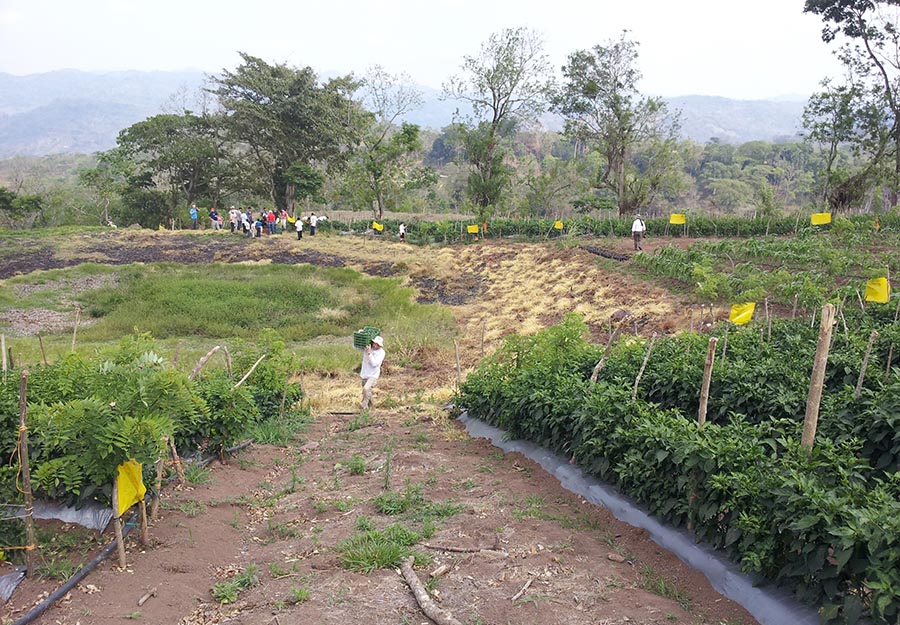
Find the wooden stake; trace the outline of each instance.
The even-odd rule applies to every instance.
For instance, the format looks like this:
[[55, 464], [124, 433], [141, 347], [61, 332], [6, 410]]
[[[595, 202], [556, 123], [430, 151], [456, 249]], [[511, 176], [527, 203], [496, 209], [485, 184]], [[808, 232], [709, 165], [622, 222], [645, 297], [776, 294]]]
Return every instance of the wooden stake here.
[[634, 383], [632, 397], [632, 401], [636, 400], [637, 393], [640, 381], [642, 377], [658, 334], [655, 331], [650, 338], [645, 356]]
[[898, 301], [897, 306], [895, 309], [894, 322], [896, 323], [900, 317], [900, 297], [898, 297]]
[[2, 352], [2, 370], [4, 384], [6, 382], [7, 372], [8, 369], [6, 343], [5, 334], [0, 334], [0, 352]]
[[894, 347], [894, 343], [892, 342], [889, 349], [886, 366], [885, 370], [884, 383], [887, 384], [889, 380], [891, 370], [891, 366], [893, 355]]
[[172, 455], [174, 467], [175, 467], [177, 477], [182, 484], [186, 482], [183, 466], [172, 438], [166, 438]]
[[208, 361], [222, 346], [217, 345], [210, 350], [206, 355], [202, 357], [189, 376], [189, 380], [193, 380]]
[[38, 337], [43, 363], [46, 367], [48, 364], [44, 347], [41, 335], [39, 334], [38, 333]]
[[799, 298], [799, 294], [795, 294], [791, 317], [793, 320], [796, 316], [796, 314]]
[[864, 303], [859, 290], [857, 289], [856, 288], [856, 293], [860, 306], [863, 311], [865, 310]]
[[819, 337], [810, 384], [801, 444], [803, 448], [810, 451], [814, 445], [821, 399], [827, 362], [835, 310], [834, 305], [829, 303], [823, 306], [822, 311]]
[[157, 519], [159, 507], [164, 469], [164, 459], [161, 455], [156, 462], [156, 473], [154, 487], [155, 492], [151, 501], [150, 518], [155, 521]]
[[485, 323], [482, 319], [481, 332], [481, 351], [480, 349], [481, 356], [481, 360], [483, 360], [485, 356], [485, 351], [484, 347], [485, 341], [484, 342], [485, 336]]
[[71, 352], [74, 353], [75, 351], [77, 332], [80, 319], [80, 308], [77, 307], [76, 310], [75, 321], [73, 331], [73, 335], [71, 345]]
[[245, 375], [241, 379], [238, 383], [236, 383], [232, 389], [233, 390], [237, 389], [252, 373], [255, 369], [265, 357], [267, 355], [263, 354], [259, 358]]
[[119, 562], [119, 566], [122, 570], [127, 566], [121, 518], [118, 513], [118, 492], [117, 477], [115, 477], [113, 482], [112, 491], [112, 506], [115, 537], [117, 542], [117, 549]]
[[726, 329], [723, 341], [723, 346], [721, 358], [723, 362], [725, 362], [728, 344], [728, 340], [730, 325], [726, 323]]
[[767, 331], [767, 342], [771, 342], [771, 320], [769, 312], [769, 302], [768, 298], [765, 298], [765, 311]]
[[19, 404], [20, 410], [19, 433], [19, 446], [18, 450], [21, 468], [25, 506], [25, 516], [26, 534], [25, 557], [28, 577], [34, 574], [34, 556], [35, 540], [33, 514], [33, 502], [30, 478], [27, 426], [27, 389], [28, 369], [23, 369], [20, 376], [20, 383]]
[[229, 380], [233, 382], [233, 375], [232, 362], [229, 350], [228, 350], [227, 346], [223, 346], [223, 350], [225, 354], [226, 362], [226, 367], [229, 378]]
[[594, 368], [590, 379], [592, 383], [596, 383], [598, 377], [609, 357], [614, 344], [624, 327], [627, 317], [618, 323], [615, 330], [610, 336], [604, 353], [601, 359]]
[[458, 342], [454, 339], [455, 360], [456, 364], [457, 376], [457, 386], [459, 387], [461, 384], [461, 368], [459, 354]]
[[175, 354], [174, 352], [172, 367], [177, 367], [177, 365], [179, 358], [181, 346], [181, 341], [179, 340], [176, 344]]
[[149, 532], [147, 510], [145, 498], [139, 502], [140, 518], [140, 536], [141, 544], [145, 546], [149, 545]]
[[854, 398], [858, 399], [861, 393], [865, 375], [874, 342], [878, 335], [878, 331], [874, 330], [870, 333], [870, 338], [868, 342], [866, 351], [863, 359], [860, 372], [854, 394]]
[[700, 398], [700, 403], [698, 413], [698, 424], [702, 427], [705, 423], [706, 419], [709, 395], [709, 390], [711, 379], [711, 375], [714, 363], [717, 342], [719, 338], [713, 337], [709, 339], [708, 350], [705, 362]]

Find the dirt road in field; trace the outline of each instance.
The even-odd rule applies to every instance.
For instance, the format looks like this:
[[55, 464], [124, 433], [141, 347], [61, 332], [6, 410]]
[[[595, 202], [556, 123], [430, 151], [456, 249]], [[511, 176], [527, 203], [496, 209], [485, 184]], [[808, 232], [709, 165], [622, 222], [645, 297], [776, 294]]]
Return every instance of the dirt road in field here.
[[[565, 491], [553, 477], [519, 454], [503, 454], [485, 441], [471, 439], [440, 407], [452, 397], [457, 375], [453, 350], [417, 355], [415, 370], [389, 364], [368, 420], [352, 414], [358, 399], [358, 379], [351, 374], [305, 380], [314, 420], [289, 448], [256, 446], [224, 465], [213, 464], [209, 483], [166, 490], [162, 516], [152, 529], [152, 546], [144, 548], [129, 538], [129, 568], [121, 572], [109, 561], [39, 621], [45, 624], [121, 623], [129, 620], [159, 624], [428, 623], [402, 577], [391, 568], [358, 573], [347, 569], [338, 547], [349, 537], [367, 528], [382, 530], [395, 523], [427, 535], [415, 548], [432, 559], [416, 571], [439, 605], [467, 625], [492, 624], [755, 623], [744, 610], [717, 594], [704, 578], [655, 545], [643, 532], [617, 522], [610, 514]], [[636, 317], [632, 332], [671, 331], [690, 323], [685, 306], [667, 292], [627, 274], [616, 261], [602, 259], [572, 242], [536, 244], [502, 242], [444, 247], [420, 247], [393, 242], [334, 236], [249, 241], [241, 237], [121, 231], [105, 235], [43, 242], [20, 253], [19, 271], [87, 262], [303, 262], [349, 266], [373, 275], [392, 276], [412, 286], [419, 300], [449, 305], [459, 324], [459, 352], [463, 374], [510, 333], [535, 331], [573, 311], [582, 313], [596, 339], [604, 338], [610, 314], [629, 309]], [[51, 583], [28, 580], [7, 606], [7, 618], [19, 617]], [[251, 583], [229, 603], [216, 602], [211, 590], [228, 586], [249, 570]], [[375, 498], [386, 491], [401, 494], [410, 505], [395, 514], [380, 512]], [[157, 594], [139, 607], [136, 600], [153, 587]]]

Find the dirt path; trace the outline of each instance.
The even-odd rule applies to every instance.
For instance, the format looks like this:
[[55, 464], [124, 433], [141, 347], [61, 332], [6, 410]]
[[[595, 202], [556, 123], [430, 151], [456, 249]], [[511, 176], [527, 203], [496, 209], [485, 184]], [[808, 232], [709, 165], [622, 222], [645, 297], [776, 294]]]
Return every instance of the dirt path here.
[[[210, 484], [167, 491], [162, 519], [152, 528], [154, 546], [143, 551], [131, 540], [127, 572], [105, 562], [75, 592], [36, 622], [47, 624], [118, 623], [132, 619], [147, 623], [215, 624], [365, 623], [398, 624], [426, 622], [403, 579], [394, 570], [378, 569], [368, 574], [349, 571], [341, 565], [338, 544], [363, 528], [384, 529], [395, 523], [427, 535], [416, 548], [433, 559], [417, 571], [424, 584], [433, 570], [447, 564], [447, 571], [428, 584], [442, 606], [467, 625], [514, 623], [630, 623], [751, 624], [755, 622], [744, 610], [717, 594], [702, 577], [656, 546], [643, 532], [617, 522], [609, 513], [570, 494], [538, 466], [517, 454], [502, 454], [485, 441], [470, 439], [439, 407], [452, 397], [456, 381], [453, 351], [418, 354], [415, 370], [388, 364], [369, 422], [338, 413], [356, 408], [359, 381], [351, 374], [305, 381], [315, 421], [291, 448], [256, 447], [227, 465], [214, 465]], [[603, 340], [610, 315], [625, 308], [635, 314], [634, 332], [668, 331], [687, 326], [685, 307], [676, 297], [571, 244], [495, 243], [446, 247], [423, 247], [337, 236], [249, 241], [240, 237], [121, 231], [112, 234], [43, 242], [16, 266], [22, 271], [86, 262], [307, 262], [356, 268], [373, 275], [392, 276], [413, 287], [419, 300], [447, 304], [457, 318], [463, 374], [511, 333], [535, 331], [574, 311], [582, 314], [596, 339]], [[210, 593], [215, 584], [232, 580], [250, 565], [257, 566], [256, 584], [240, 593], [235, 603], [219, 604]], [[28, 580], [12, 599], [7, 616], [19, 615], [53, 584]], [[377, 511], [376, 497], [390, 491], [413, 502], [406, 512], [392, 516]], [[159, 593], [140, 608], [136, 600], [153, 586]], [[0, 244], [0, 258], [10, 252]]]

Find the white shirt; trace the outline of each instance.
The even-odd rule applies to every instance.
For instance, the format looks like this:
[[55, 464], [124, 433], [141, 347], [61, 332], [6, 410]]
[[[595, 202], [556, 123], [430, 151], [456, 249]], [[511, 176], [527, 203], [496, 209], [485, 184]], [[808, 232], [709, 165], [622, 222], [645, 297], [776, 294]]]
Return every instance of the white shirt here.
[[310, 220], [310, 226], [314, 228], [317, 224], [318, 219], [315, 215], [311, 215]]
[[385, 356], [385, 351], [382, 347], [378, 349], [370, 349], [369, 353], [364, 353], [363, 356], [360, 377], [364, 379], [373, 378], [379, 378], [381, 366]]
[[404, 224], [401, 224], [399, 227], [399, 233], [401, 234], [405, 234], [406, 230], [406, 228]]
[[647, 229], [642, 219], [636, 218], [633, 223], [632, 228], [632, 233], [638, 233], [638, 232], [642, 233]]
[[299, 232], [303, 230], [303, 225], [302, 220], [299, 216], [296, 218], [295, 225], [295, 230]]

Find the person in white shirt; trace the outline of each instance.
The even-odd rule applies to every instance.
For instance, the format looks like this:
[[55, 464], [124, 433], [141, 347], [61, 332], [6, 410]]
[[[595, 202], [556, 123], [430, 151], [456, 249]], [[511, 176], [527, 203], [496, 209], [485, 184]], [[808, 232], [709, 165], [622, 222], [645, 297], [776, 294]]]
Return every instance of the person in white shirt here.
[[406, 227], [405, 223], [401, 223], [399, 226], [399, 238], [401, 242], [405, 241]]
[[309, 218], [310, 230], [310, 236], [315, 236], [318, 219], [315, 213], [311, 213]]
[[634, 250], [638, 251], [642, 250], [642, 239], [646, 230], [646, 226], [640, 215], [636, 213], [635, 219], [632, 225], [632, 233], [634, 241]]
[[303, 230], [303, 221], [299, 214], [295, 221], [295, 227], [297, 234], [298, 240], [302, 240]]
[[365, 349], [362, 360], [360, 375], [362, 382], [362, 400], [361, 407], [363, 411], [367, 410], [372, 399], [373, 389], [376, 385], [381, 371], [381, 367], [385, 357], [385, 351], [383, 348], [384, 339], [380, 336], [376, 336]]

